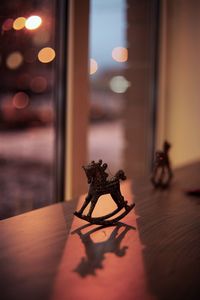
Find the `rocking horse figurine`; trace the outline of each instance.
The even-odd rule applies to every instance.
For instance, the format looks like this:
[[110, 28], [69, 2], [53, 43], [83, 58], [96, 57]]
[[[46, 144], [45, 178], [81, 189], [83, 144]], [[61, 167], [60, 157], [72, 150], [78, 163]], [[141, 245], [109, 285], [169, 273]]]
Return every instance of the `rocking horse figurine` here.
[[[124, 171], [120, 170], [116, 173], [114, 177], [108, 180], [108, 174], [104, 171], [108, 168], [106, 163], [102, 164], [102, 160], [99, 160], [99, 162], [92, 161], [89, 165], [83, 167], [86, 174], [88, 180], [88, 184], [90, 184], [88, 194], [80, 210], [74, 213], [76, 216], [89, 222], [93, 224], [106, 225], [111, 225], [115, 223], [121, 219], [130, 212], [130, 210], [136, 205], [134, 204], [128, 205], [120, 191], [120, 180], [125, 180], [126, 178]], [[92, 214], [95, 207], [100, 196], [104, 195], [109, 193], [118, 207], [112, 212], [106, 215], [99, 217], [92, 217]], [[85, 209], [90, 202], [90, 206], [89, 211], [87, 215], [82, 215]], [[114, 218], [110, 219], [112, 217], [124, 208], [125, 211], [118, 216]]]
[[170, 183], [173, 176], [173, 174], [172, 172], [169, 158], [168, 153], [171, 146], [166, 140], [163, 145], [163, 151], [156, 151], [155, 155], [155, 159], [154, 164], [153, 171], [151, 179], [151, 181], [155, 188], [163, 188], [163, 189], [168, 187]]

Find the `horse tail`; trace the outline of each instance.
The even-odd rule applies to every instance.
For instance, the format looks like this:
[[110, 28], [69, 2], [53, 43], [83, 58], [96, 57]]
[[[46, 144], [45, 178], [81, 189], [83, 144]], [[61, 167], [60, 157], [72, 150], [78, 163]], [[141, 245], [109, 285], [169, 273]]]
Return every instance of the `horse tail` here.
[[115, 179], [116, 177], [119, 181], [121, 179], [122, 180], [126, 180], [126, 176], [123, 170], [119, 170], [115, 175]]

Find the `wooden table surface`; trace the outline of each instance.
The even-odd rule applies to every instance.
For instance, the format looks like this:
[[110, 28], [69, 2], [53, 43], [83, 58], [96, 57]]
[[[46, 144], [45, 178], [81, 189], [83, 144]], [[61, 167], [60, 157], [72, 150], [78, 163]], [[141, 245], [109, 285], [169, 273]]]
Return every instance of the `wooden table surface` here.
[[[146, 300], [150, 299], [177, 300], [200, 300], [200, 198], [185, 195], [184, 191], [189, 188], [200, 187], [200, 164], [196, 163], [177, 170], [170, 189], [163, 191], [154, 190], [147, 179], [142, 183], [132, 182], [128, 180], [121, 185], [122, 192], [129, 202], [135, 201], [136, 207], [123, 221], [115, 226], [104, 228], [98, 226], [90, 225], [72, 215], [76, 205], [80, 206], [85, 196], [77, 200], [53, 205], [1, 221], [0, 232], [0, 300], [50, 300], [92, 300], [116, 300], [120, 299], [129, 300]], [[97, 216], [107, 212], [115, 206], [109, 197], [105, 196], [101, 198], [97, 208]]]

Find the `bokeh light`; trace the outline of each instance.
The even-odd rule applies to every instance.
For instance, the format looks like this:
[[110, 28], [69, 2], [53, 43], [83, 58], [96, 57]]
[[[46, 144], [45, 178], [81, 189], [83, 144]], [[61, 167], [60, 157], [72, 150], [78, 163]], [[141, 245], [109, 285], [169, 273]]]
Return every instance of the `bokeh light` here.
[[128, 59], [128, 52], [127, 48], [121, 47], [115, 47], [112, 51], [112, 56], [113, 60], [117, 61], [118, 62], [126, 62]]
[[7, 57], [6, 62], [7, 67], [11, 69], [16, 69], [21, 65], [23, 61], [23, 57], [21, 53], [17, 51], [15, 52], [13, 52]]
[[91, 58], [90, 61], [90, 70], [89, 71], [90, 75], [94, 74], [94, 72], [95, 74], [98, 69], [98, 65], [96, 61], [96, 60]]
[[125, 93], [129, 86], [131, 85], [129, 81], [123, 76], [115, 76], [110, 80], [110, 84], [109, 84], [112, 91], [116, 93]]
[[12, 29], [13, 27], [13, 21], [15, 21], [11, 18], [9, 18], [5, 20], [2, 26], [2, 30], [4, 31], [8, 31]]
[[37, 16], [35, 16], [33, 15], [26, 19], [25, 26], [28, 30], [34, 30], [38, 28], [42, 23], [42, 21], [41, 17]]
[[44, 45], [45, 43], [49, 42], [50, 38], [50, 34], [52, 34], [48, 31], [43, 29], [42, 31], [42, 29], [38, 31], [34, 34], [33, 39], [33, 41], [36, 46]]
[[41, 76], [36, 76], [38, 77], [33, 78], [30, 83], [30, 87], [32, 91], [36, 93], [40, 93], [44, 92], [47, 88], [47, 82], [46, 78]]
[[48, 63], [54, 60], [56, 54], [55, 53], [54, 49], [50, 47], [47, 47], [43, 48], [39, 51], [38, 56], [39, 61], [43, 63]]
[[29, 97], [26, 93], [22, 92], [19, 92], [15, 94], [12, 99], [13, 106], [18, 109], [24, 109], [29, 103]]
[[18, 30], [20, 30], [24, 28], [25, 26], [26, 18], [22, 17], [18, 17], [13, 23], [13, 29]]

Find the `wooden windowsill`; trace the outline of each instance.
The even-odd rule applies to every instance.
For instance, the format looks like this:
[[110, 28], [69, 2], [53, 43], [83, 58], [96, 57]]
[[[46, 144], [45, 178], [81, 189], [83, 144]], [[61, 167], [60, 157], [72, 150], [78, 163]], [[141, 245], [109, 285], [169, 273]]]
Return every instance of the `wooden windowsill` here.
[[[107, 299], [111, 300], [122, 299], [128, 300], [163, 299], [200, 299], [199, 277], [200, 273], [200, 258], [199, 254], [200, 238], [200, 211], [199, 207], [200, 199], [185, 195], [184, 190], [200, 186], [200, 164], [197, 163], [177, 170], [170, 189], [163, 191], [154, 190], [147, 179], [142, 183], [127, 181], [121, 186], [123, 194], [128, 201], [135, 201], [136, 207], [119, 225], [105, 228], [98, 228], [74, 217], [72, 213], [75, 209], [76, 201], [72, 201], [54, 205], [2, 221], [1, 222], [0, 264], [0, 275], [1, 299], [60, 300]], [[103, 197], [98, 207], [99, 215], [107, 211], [113, 205], [109, 198]], [[80, 206], [85, 196], [79, 198], [78, 206]]]

